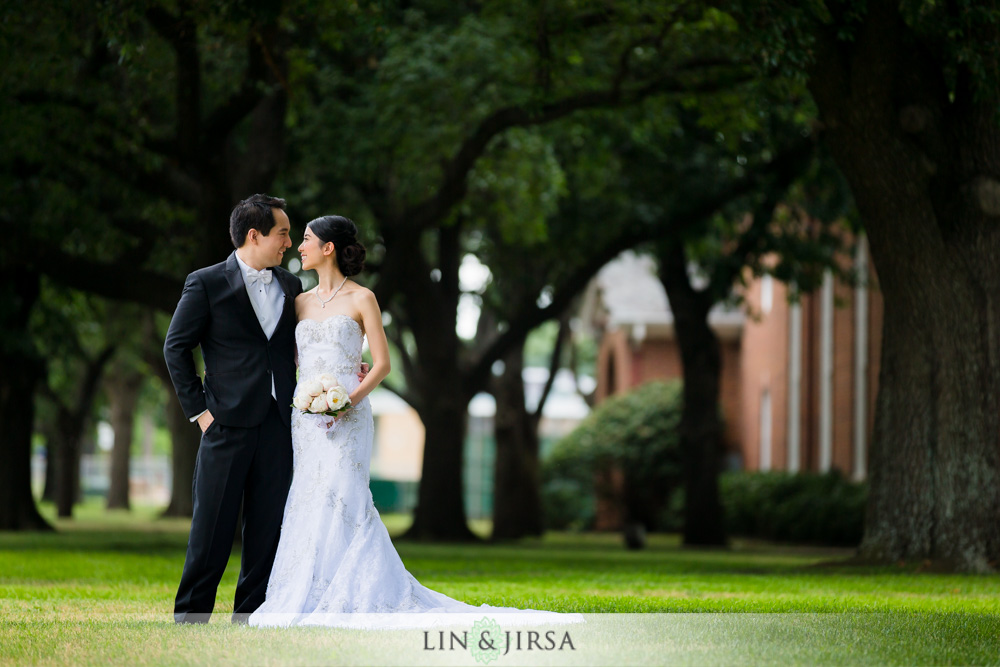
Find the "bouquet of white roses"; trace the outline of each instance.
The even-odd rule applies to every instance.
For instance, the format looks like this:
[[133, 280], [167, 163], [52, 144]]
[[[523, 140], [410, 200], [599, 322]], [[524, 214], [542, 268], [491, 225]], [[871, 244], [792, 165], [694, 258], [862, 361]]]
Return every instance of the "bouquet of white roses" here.
[[316, 378], [299, 383], [299, 392], [293, 397], [293, 406], [303, 412], [334, 417], [351, 408], [349, 395], [346, 389], [330, 374], [322, 374]]

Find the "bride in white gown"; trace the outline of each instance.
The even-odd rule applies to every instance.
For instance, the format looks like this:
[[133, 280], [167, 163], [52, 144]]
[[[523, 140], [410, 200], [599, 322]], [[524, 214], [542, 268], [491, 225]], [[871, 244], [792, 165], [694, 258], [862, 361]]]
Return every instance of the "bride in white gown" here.
[[[389, 373], [388, 348], [376, 299], [370, 291], [346, 279], [362, 269], [365, 251], [356, 239], [356, 227], [349, 219], [327, 215], [308, 223], [300, 249], [304, 269], [316, 269], [320, 279], [318, 287], [299, 296], [295, 304], [299, 321], [296, 330], [300, 382], [328, 372], [350, 392], [352, 408], [327, 427], [332, 418], [292, 411], [293, 477], [286, 503], [279, 544], [267, 588], [266, 602], [249, 617], [250, 626], [317, 625], [355, 627], [418, 627], [458, 621], [456, 614], [504, 613], [506, 624], [579, 622], [579, 615], [466, 604], [424, 587], [405, 569], [374, 506], [369, 486], [369, 468], [374, 430], [368, 393]], [[372, 368], [362, 382], [358, 378], [366, 331], [373, 360]]]

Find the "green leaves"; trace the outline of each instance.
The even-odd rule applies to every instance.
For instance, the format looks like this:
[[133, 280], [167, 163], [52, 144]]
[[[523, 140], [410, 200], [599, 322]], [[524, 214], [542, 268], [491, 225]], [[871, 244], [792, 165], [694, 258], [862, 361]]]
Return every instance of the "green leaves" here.
[[664, 505], [672, 490], [680, 481], [681, 470], [678, 429], [681, 413], [681, 385], [677, 382], [654, 381], [645, 384], [627, 393], [607, 398], [572, 432], [556, 444], [543, 464], [543, 492], [548, 526], [554, 528], [586, 528], [593, 515], [595, 480], [599, 473], [613, 467], [623, 471], [630, 494]]
[[547, 220], [557, 209], [559, 198], [566, 193], [566, 178], [553, 146], [543, 134], [533, 129], [516, 128], [495, 139], [484, 157], [479, 160], [469, 177], [469, 198], [462, 208], [466, 215], [495, 223], [503, 243], [527, 248], [549, 241]]

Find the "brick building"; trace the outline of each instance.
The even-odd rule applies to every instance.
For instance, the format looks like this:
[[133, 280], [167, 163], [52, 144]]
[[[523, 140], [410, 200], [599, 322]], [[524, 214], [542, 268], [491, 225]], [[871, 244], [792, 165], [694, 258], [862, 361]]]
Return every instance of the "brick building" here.
[[[864, 479], [877, 384], [883, 305], [878, 291], [841, 284], [828, 274], [821, 289], [790, 305], [787, 288], [767, 275], [748, 284], [743, 307], [716, 307], [708, 319], [722, 346], [721, 404], [725, 422], [724, 438], [729, 468], [754, 470], [825, 471], [835, 468], [854, 479]], [[654, 378], [680, 378], [681, 366], [669, 304], [650, 258], [626, 253], [605, 267], [590, 285], [581, 315], [600, 338], [597, 368], [597, 400], [622, 392]], [[867, 247], [862, 239], [854, 267], [864, 284], [870, 282]]]

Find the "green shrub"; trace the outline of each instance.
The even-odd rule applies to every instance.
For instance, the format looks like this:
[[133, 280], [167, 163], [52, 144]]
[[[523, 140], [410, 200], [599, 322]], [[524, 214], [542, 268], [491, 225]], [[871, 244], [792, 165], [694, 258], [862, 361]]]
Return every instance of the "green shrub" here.
[[595, 474], [617, 465], [625, 475], [625, 506], [630, 518], [643, 523], [651, 530], [659, 529], [657, 521], [680, 479], [681, 465], [677, 430], [681, 413], [681, 386], [679, 382], [653, 381], [626, 394], [609, 398], [598, 406], [575, 430], [554, 445], [542, 468], [543, 500], [547, 528], [584, 530], [593, 526], [596, 494], [594, 486]]
[[[678, 429], [682, 405], [680, 382], [650, 382], [625, 395], [609, 398], [595, 409], [574, 431], [555, 444], [542, 465], [542, 494], [546, 527], [557, 530], [587, 530], [594, 526], [596, 498], [595, 475], [617, 465], [625, 474], [624, 502], [629, 518], [643, 523], [648, 530], [676, 532], [682, 530], [684, 499]], [[727, 532], [731, 535], [790, 542], [852, 546], [861, 541], [867, 493], [866, 484], [851, 482], [835, 471], [826, 474], [742, 471], [721, 473], [719, 483], [720, 496], [725, 512]]]
[[554, 478], [543, 484], [543, 500], [545, 525], [549, 528], [559, 530], [583, 531], [592, 528], [594, 523], [596, 500], [592, 484], [588, 487], [579, 481], [565, 478]]
[[[861, 541], [868, 486], [846, 480], [837, 470], [824, 474], [812, 473], [737, 471], [723, 473], [719, 480], [720, 499], [724, 508], [727, 533], [731, 536], [749, 537], [777, 541], [833, 546], [855, 546]], [[684, 489], [678, 488], [664, 510], [658, 523], [664, 531], [678, 532], [683, 528]]]
[[727, 530], [730, 534], [781, 541], [848, 546], [858, 545], [862, 536], [864, 515], [867, 497], [867, 484], [848, 481], [837, 470], [826, 473], [746, 472], [724, 473], [720, 479], [720, 492], [726, 515]]

